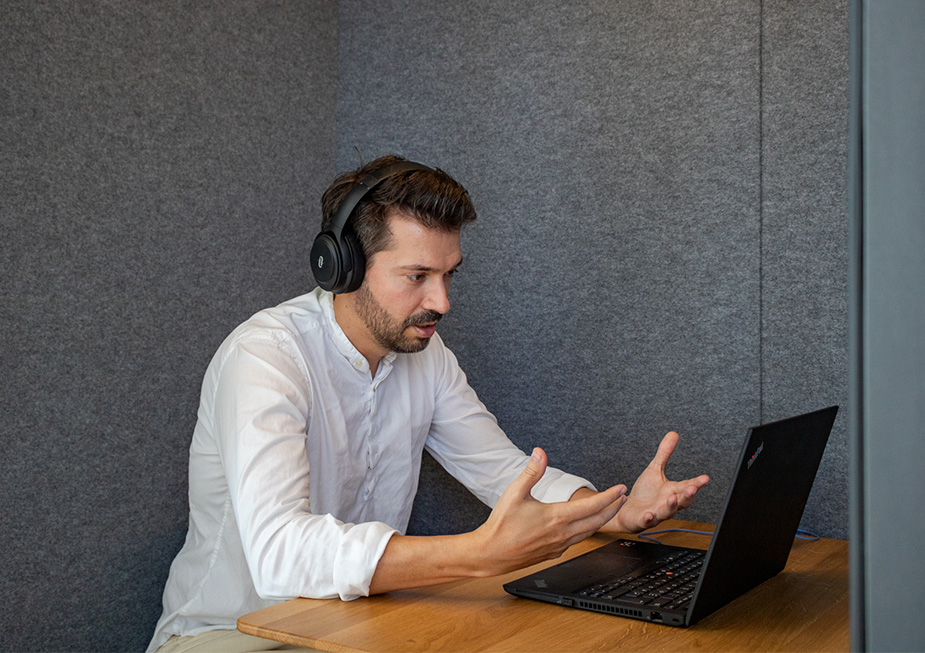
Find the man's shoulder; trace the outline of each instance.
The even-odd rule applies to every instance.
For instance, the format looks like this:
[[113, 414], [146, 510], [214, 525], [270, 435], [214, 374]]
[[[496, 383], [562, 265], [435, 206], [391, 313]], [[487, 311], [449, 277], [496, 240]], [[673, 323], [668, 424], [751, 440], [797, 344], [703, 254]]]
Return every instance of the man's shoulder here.
[[281, 329], [298, 333], [313, 330], [319, 322], [323, 322], [325, 318], [325, 313], [323, 305], [324, 298], [317, 290], [291, 299], [272, 307], [266, 308], [256, 313], [239, 325], [238, 330], [245, 331], [277, 330]]
[[227, 350], [247, 341], [269, 341], [279, 344], [296, 339], [301, 340], [319, 335], [325, 331], [324, 325], [326, 321], [323, 305], [323, 297], [319, 297], [317, 291], [313, 291], [259, 311], [240, 324], [227, 336], [220, 349]]

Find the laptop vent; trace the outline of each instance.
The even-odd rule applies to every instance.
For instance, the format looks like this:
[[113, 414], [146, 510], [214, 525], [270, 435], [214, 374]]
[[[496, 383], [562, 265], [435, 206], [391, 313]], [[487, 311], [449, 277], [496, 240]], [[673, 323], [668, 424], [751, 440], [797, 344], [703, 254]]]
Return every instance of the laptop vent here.
[[644, 618], [644, 614], [642, 611], [613, 605], [587, 601], [583, 600], [578, 600], [578, 607], [599, 612], [603, 612], [630, 617]]

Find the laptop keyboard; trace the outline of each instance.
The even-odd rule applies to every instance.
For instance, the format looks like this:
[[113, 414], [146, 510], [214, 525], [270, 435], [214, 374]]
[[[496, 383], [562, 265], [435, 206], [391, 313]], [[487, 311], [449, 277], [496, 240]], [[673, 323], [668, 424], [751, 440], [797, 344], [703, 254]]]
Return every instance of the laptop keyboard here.
[[593, 584], [576, 593], [587, 598], [611, 601], [627, 605], [656, 607], [673, 610], [685, 608], [689, 603], [700, 574], [705, 554], [704, 551], [681, 552], [669, 554], [655, 570], [640, 575], [635, 573], [617, 577]]

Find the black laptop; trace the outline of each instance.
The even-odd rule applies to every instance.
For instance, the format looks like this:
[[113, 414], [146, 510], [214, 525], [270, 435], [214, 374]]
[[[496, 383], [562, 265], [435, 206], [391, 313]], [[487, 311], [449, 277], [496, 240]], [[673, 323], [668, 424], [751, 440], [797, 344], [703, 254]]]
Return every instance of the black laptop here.
[[785, 566], [838, 409], [834, 406], [814, 412], [751, 428], [746, 437], [726, 503], [707, 551], [625, 539], [618, 540], [585, 554], [503, 585], [505, 590], [513, 595], [571, 607], [680, 627], [690, 626], [781, 571]]

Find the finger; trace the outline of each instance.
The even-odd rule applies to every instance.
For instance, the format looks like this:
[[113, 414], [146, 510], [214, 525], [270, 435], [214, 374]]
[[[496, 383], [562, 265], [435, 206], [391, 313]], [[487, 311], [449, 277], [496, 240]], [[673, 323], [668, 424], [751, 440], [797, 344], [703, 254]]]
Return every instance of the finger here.
[[544, 451], [540, 448], [534, 448], [531, 456], [528, 461], [527, 465], [518, 477], [511, 483], [509, 487], [514, 493], [517, 498], [524, 499], [530, 498], [530, 491], [543, 476], [547, 466], [547, 457]]
[[566, 512], [563, 513], [569, 521], [576, 521], [587, 518], [612, 509], [615, 515], [624, 502], [627, 491], [626, 486], [621, 484], [612, 487], [602, 492], [598, 492], [586, 497], [562, 503], [557, 505]]
[[564, 544], [566, 549], [571, 546], [583, 540], [597, 532], [614, 518], [626, 501], [626, 497], [624, 494], [616, 503], [613, 507], [610, 507], [600, 515], [596, 517], [590, 517], [575, 524], [576, 528], [572, 534], [567, 539]]
[[571, 529], [579, 533], [583, 533], [585, 537], [598, 531], [613, 519], [626, 503], [627, 498], [625, 494], [619, 494], [616, 500], [598, 511], [572, 522]]
[[652, 461], [650, 464], [655, 466], [663, 473], [666, 468], [669, 459], [677, 446], [679, 439], [678, 433], [671, 431], [664, 436]]
[[563, 503], [549, 504], [549, 507], [556, 511], [556, 520], [560, 525], [562, 532], [571, 537], [586, 537], [596, 532], [613, 519], [626, 502], [626, 486], [618, 485], [599, 493], [579, 499]]
[[654, 510], [646, 512], [643, 518], [647, 528], [668, 519], [672, 518], [677, 512], [679, 508], [679, 498], [673, 493], [666, 497], [664, 501], [659, 505], [655, 506]]
[[640, 530], [645, 530], [653, 526], [661, 521], [657, 517], [654, 512], [648, 511], [643, 514], [641, 518], [642, 526]]
[[689, 480], [688, 483], [694, 485], [698, 490], [708, 484], [711, 478], [707, 475], [701, 475], [697, 477]]
[[689, 486], [679, 496], [677, 504], [677, 510], [684, 510], [692, 505], [696, 494], [696, 488], [693, 486]]
[[681, 483], [683, 489], [680, 493], [679, 509], [683, 509], [692, 505], [694, 498], [698, 491], [709, 482], [709, 476], [703, 475]]

